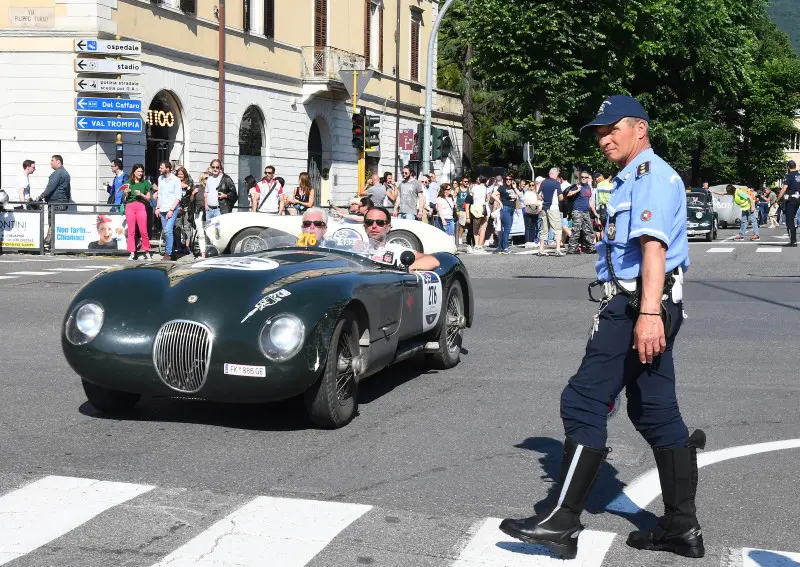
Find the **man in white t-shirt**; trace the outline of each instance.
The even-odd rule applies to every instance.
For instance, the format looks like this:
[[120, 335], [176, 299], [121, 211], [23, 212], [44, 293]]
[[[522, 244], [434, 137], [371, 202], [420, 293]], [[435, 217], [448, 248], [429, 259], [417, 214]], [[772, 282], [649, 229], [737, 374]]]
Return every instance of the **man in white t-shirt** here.
[[486, 235], [488, 217], [486, 203], [489, 192], [485, 184], [486, 180], [485, 176], [480, 176], [475, 184], [471, 187], [472, 204], [470, 204], [470, 214], [475, 242], [474, 253], [482, 254], [489, 253], [483, 249]]
[[210, 167], [210, 173], [206, 181], [205, 192], [205, 199], [204, 199], [206, 214], [206, 223], [221, 214], [219, 206], [219, 188], [222, 178], [221, 164], [215, 160]]
[[385, 207], [371, 207], [365, 215], [364, 224], [369, 241], [368, 248], [362, 255], [366, 256], [377, 262], [391, 264], [401, 267], [400, 258], [403, 252], [410, 251], [415, 254], [415, 262], [409, 267], [409, 271], [428, 271], [433, 270], [441, 264], [435, 256], [420, 253], [405, 247], [391, 243], [387, 243], [387, 236], [391, 229], [392, 214]]
[[35, 162], [32, 160], [23, 160], [23, 171], [19, 176], [16, 183], [16, 187], [18, 191], [19, 201], [26, 202], [31, 198], [29, 177], [35, 170]]
[[275, 167], [270, 165], [265, 168], [264, 173], [264, 178], [257, 184], [258, 192], [258, 201], [255, 206], [255, 211], [271, 214], [279, 214], [283, 212], [283, 200], [280, 198], [283, 193], [283, 188], [279, 181], [275, 178]]

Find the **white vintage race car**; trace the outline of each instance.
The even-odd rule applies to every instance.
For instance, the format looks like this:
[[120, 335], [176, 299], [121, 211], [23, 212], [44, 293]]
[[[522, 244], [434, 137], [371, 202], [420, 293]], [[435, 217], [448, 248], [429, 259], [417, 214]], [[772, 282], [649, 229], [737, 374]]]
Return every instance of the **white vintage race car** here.
[[[263, 238], [266, 230], [272, 236], [284, 234], [295, 236], [301, 232], [302, 216], [276, 215], [257, 212], [237, 212], [216, 217], [206, 224], [206, 236], [210, 244], [221, 253], [250, 252], [248, 242], [252, 242], [254, 246], [258, 246]], [[388, 237], [388, 241], [428, 254], [443, 252], [455, 254], [457, 250], [454, 239], [442, 230], [418, 221], [393, 218], [391, 231]], [[341, 218], [332, 209], [329, 213], [327, 236], [346, 241], [350, 239], [366, 240], [366, 233], [362, 224]]]

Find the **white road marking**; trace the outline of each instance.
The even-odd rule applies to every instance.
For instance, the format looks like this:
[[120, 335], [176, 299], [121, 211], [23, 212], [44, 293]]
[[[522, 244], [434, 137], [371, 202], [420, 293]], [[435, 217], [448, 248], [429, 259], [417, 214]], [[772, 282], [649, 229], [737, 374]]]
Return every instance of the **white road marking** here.
[[[800, 439], [790, 439], [786, 440], [732, 447], [715, 451], [698, 453], [698, 468], [700, 468], [723, 461], [768, 452], [800, 448]], [[642, 509], [646, 509], [648, 505], [660, 495], [661, 489], [657, 469], [653, 468], [640, 476], [623, 489], [622, 493], [634, 504]]]
[[508, 536], [499, 530], [500, 518], [487, 518], [482, 524], [463, 550], [452, 567], [552, 567], [572, 564], [582, 567], [600, 567], [616, 534], [589, 530], [582, 531], [579, 537], [577, 557], [569, 563], [555, 557], [545, 547], [523, 543]]
[[222, 519], [152, 567], [255, 567], [273, 563], [282, 567], [303, 567], [344, 529], [372, 508], [367, 505], [269, 497], [262, 496], [254, 499], [235, 512]]
[[747, 548], [743, 548], [741, 557], [742, 561], [742, 567], [792, 567], [800, 565], [800, 553], [767, 550]]
[[707, 250], [707, 253], [728, 253], [732, 252], [736, 249], [735, 248], [723, 247], [712, 247]]
[[80, 272], [95, 271], [97, 268], [87, 267], [82, 268], [53, 268], [48, 271], [55, 272]]
[[150, 490], [155, 486], [103, 481], [81, 478], [50, 476], [0, 497], [0, 565], [6, 564], [67, 533], [101, 513]]
[[8, 275], [21, 275], [34, 276], [53, 275], [53, 272], [35, 271], [21, 271], [17, 272], [9, 272]]
[[15, 279], [19, 276], [0, 275], [0, 280], [9, 279]]
[[757, 248], [756, 252], [761, 253], [761, 252], [776, 253], [780, 253], [782, 250], [782, 248], [776, 247], [767, 247], [761, 246]]

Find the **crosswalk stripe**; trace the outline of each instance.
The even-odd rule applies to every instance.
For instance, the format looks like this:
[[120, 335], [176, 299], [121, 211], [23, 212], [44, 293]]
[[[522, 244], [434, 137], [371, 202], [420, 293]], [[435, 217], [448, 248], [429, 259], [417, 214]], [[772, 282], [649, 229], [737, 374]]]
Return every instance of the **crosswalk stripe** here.
[[11, 279], [15, 279], [19, 276], [0, 275], [0, 280]]
[[46, 271], [21, 271], [17, 272], [8, 272], [8, 275], [19, 275], [34, 276], [53, 275], [53, 272]]
[[766, 252], [769, 253], [780, 253], [783, 249], [779, 247], [765, 247], [761, 246], [756, 249], [757, 254], [758, 253]]
[[280, 567], [302, 567], [323, 549], [344, 529], [373, 507], [365, 505], [260, 496], [252, 500], [235, 512], [227, 516], [163, 559], [152, 567], [254, 567], [264, 565], [265, 558], [279, 559]]
[[89, 267], [84, 268], [53, 268], [48, 271], [55, 272], [81, 272], [94, 271], [97, 269]]
[[732, 252], [736, 249], [735, 248], [729, 247], [712, 247], [707, 250], [708, 253], [728, 253]]
[[148, 491], [152, 490], [154, 486], [57, 476], [49, 476], [0, 497], [0, 565], [5, 564], [30, 552], [69, 532], [103, 512]]
[[773, 551], [760, 549], [742, 548], [741, 563], [742, 567], [788, 567], [796, 565], [800, 565], [800, 553], [794, 553], [779, 551]]
[[[565, 565], [564, 561], [551, 555], [547, 549], [541, 546], [528, 544], [514, 540], [499, 530], [500, 518], [489, 518], [484, 521], [452, 567], [484, 567], [488, 566], [503, 567], [552, 567]], [[616, 534], [589, 530], [583, 530], [579, 537], [578, 554], [573, 563], [582, 567], [600, 567]]]

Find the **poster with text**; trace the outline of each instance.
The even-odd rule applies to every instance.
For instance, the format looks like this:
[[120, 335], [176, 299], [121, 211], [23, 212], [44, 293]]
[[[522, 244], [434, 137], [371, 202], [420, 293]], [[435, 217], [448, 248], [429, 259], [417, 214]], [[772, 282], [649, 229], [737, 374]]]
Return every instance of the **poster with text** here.
[[126, 224], [124, 215], [103, 213], [95, 214], [81, 214], [57, 213], [55, 217], [53, 233], [54, 249], [59, 250], [73, 250], [106, 251], [126, 251]]
[[33, 211], [3, 211], [0, 220], [0, 250], [6, 248], [29, 249], [39, 249], [41, 245], [41, 216], [39, 212]]

